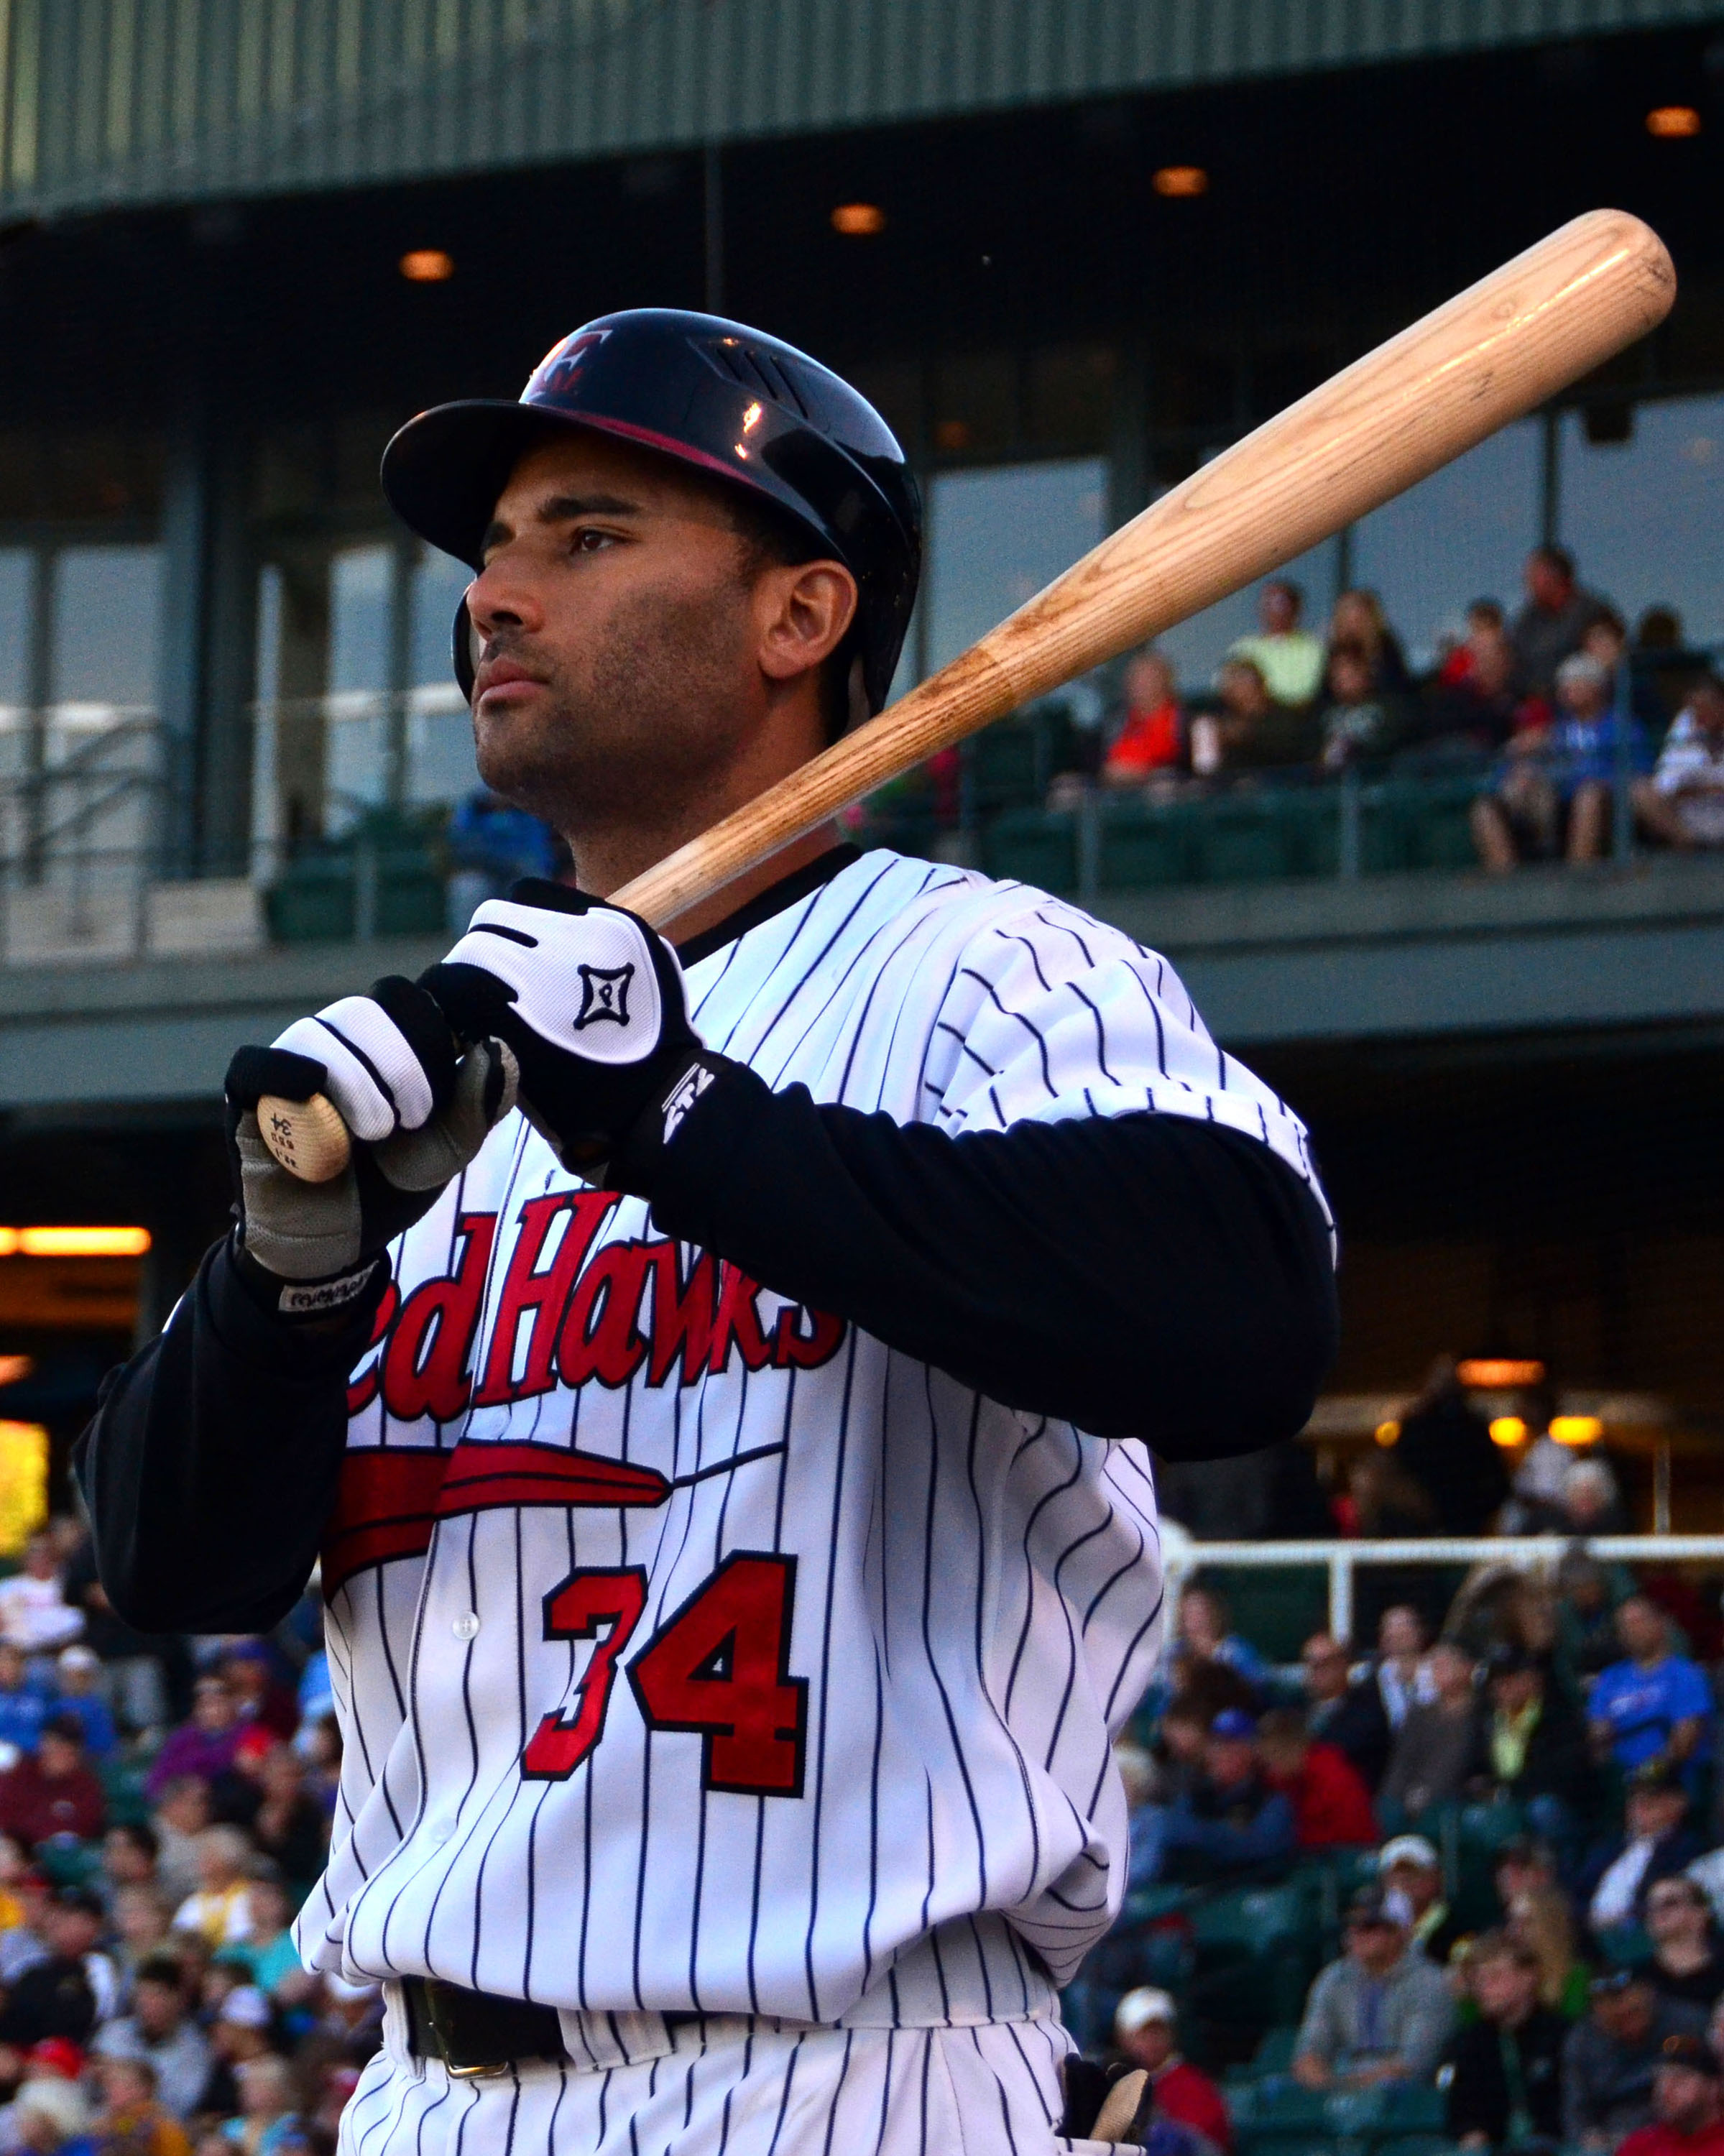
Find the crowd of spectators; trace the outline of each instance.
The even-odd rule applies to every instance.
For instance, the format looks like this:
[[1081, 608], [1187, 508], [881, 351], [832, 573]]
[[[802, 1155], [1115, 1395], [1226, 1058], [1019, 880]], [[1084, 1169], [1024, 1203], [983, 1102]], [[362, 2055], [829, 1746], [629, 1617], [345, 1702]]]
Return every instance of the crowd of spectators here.
[[341, 1758], [317, 1606], [310, 1599], [269, 1638], [145, 1639], [124, 1625], [104, 1600], [80, 1524], [59, 1519], [31, 1542], [17, 1573], [0, 1581], [0, 2156], [290, 2156], [333, 2150], [341, 2107], [381, 2037], [381, 1992], [305, 1972], [289, 1928], [324, 1867]]
[[1162, 1674], [1118, 1749], [1130, 1810], [1131, 1866], [1125, 1914], [1069, 1999], [1075, 2024], [1121, 2071], [1146, 2069], [1165, 2147], [1198, 2156], [1233, 2145], [1240, 2086], [1191, 2061], [1193, 2041], [1212, 2070], [1244, 2056], [1222, 2001], [1188, 1999], [1166, 1958], [1170, 1925], [1191, 1926], [1193, 1908], [1321, 1876], [1339, 1889], [1328, 1936], [1333, 1943], [1270, 2070], [1243, 2083], [1261, 2130], [1265, 2102], [1424, 2092], [1441, 2146], [1718, 2156], [1724, 2143], [1724, 1778], [1713, 1776], [1721, 1740], [1717, 1622], [1693, 1587], [1674, 1577], [1639, 1582], [1573, 1544], [1542, 1574], [1479, 1567], [1458, 1588], [1432, 1638], [1419, 1609], [1398, 1602], [1383, 1610], [1369, 1647], [1313, 1633], [1294, 1662], [1277, 1664], [1239, 1632], [1223, 1592], [1198, 1580], [1183, 1594]]
[[1231, 645], [1209, 690], [1184, 697], [1166, 654], [1150, 648], [1127, 663], [1119, 706], [1105, 723], [1099, 777], [1109, 789], [1137, 788], [1160, 800], [1272, 773], [1434, 772], [1471, 764], [1480, 770], [1471, 831], [1480, 863], [1500, 872], [1527, 860], [1598, 860], [1611, 851], [1614, 808], [1627, 798], [1640, 842], [1682, 850], [1724, 846], [1724, 684], [1703, 654], [1683, 652], [1680, 620], [1666, 607], [1647, 609], [1634, 634], [1609, 601], [1585, 588], [1564, 549], [1542, 545], [1527, 559], [1523, 602], [1511, 615], [1497, 600], [1481, 598], [1467, 608], [1465, 634], [1447, 643], [1425, 672], [1416, 675], [1376, 593], [1360, 588], [1342, 592], [1322, 634], [1306, 624], [1304, 593], [1290, 579], [1274, 578], [1260, 588], [1260, 629]]

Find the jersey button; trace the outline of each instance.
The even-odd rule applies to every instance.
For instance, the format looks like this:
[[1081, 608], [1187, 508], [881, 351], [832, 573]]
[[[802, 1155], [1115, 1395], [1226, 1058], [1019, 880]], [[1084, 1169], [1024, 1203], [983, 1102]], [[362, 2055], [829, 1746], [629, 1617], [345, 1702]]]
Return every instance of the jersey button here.
[[480, 1620], [476, 1613], [471, 1610], [462, 1613], [452, 1623], [452, 1632], [458, 1640], [465, 1640], [472, 1639], [480, 1629]]

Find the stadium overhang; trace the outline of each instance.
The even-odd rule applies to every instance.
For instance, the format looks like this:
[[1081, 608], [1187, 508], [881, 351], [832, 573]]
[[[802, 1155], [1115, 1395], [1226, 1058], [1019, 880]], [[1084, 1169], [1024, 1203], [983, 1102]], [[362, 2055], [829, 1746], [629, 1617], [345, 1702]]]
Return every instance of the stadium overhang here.
[[377, 183], [962, 116], [1719, 20], [1716, 0], [948, 0], [922, 7], [896, 0], [0, 0], [0, 215], [15, 218]]

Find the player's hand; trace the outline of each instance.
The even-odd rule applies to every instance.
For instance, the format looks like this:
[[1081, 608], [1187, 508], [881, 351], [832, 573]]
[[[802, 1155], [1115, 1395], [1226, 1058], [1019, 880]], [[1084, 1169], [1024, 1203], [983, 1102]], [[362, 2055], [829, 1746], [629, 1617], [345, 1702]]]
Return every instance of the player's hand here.
[[655, 1112], [659, 1142], [666, 1139], [708, 1081], [713, 1067], [688, 1019], [681, 968], [671, 947], [640, 918], [596, 898], [544, 880], [517, 882], [508, 901], [485, 901], [448, 958], [419, 979], [463, 1040], [495, 1036], [511, 1048], [520, 1068], [521, 1106], [567, 1167], [592, 1182], [602, 1183], [613, 1154], [649, 1111]]
[[[248, 1271], [285, 1315], [318, 1316], [336, 1310], [363, 1291], [378, 1254], [429, 1209], [445, 1185], [474, 1158], [491, 1127], [513, 1104], [516, 1072], [509, 1050], [495, 1040], [479, 1039], [464, 1055], [433, 998], [402, 977], [390, 977], [290, 1026], [271, 1046], [240, 1048], [230, 1063], [226, 1082], [228, 1137], [239, 1209], [239, 1247]], [[315, 1092], [331, 1099], [355, 1140], [351, 1163], [341, 1175], [321, 1185], [303, 1183], [279, 1165], [263, 1142], [255, 1110], [265, 1093], [303, 1101]]]

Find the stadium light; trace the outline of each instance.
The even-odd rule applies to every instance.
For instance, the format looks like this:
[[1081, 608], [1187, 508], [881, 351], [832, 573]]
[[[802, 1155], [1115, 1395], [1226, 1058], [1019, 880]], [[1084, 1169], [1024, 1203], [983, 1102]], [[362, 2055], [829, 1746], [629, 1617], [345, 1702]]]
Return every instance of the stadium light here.
[[411, 249], [400, 258], [398, 267], [403, 277], [410, 282], [429, 283], [446, 281], [454, 275], [454, 260], [446, 251], [435, 249]]
[[1493, 1443], [1501, 1448], [1511, 1449], [1516, 1447], [1523, 1442], [1527, 1434], [1526, 1424], [1521, 1418], [1515, 1416], [1499, 1416], [1489, 1423], [1489, 1435]]
[[1691, 106], [1677, 105], [1656, 107], [1646, 113], [1645, 125], [1649, 133], [1658, 139], [1681, 139], [1693, 137], [1701, 132], [1701, 117], [1698, 110]]
[[141, 1256], [152, 1246], [149, 1230], [137, 1226], [45, 1226], [0, 1227], [0, 1257], [11, 1256], [74, 1258]]
[[831, 211], [830, 222], [834, 231], [844, 236], [874, 236], [884, 229], [887, 222], [884, 210], [875, 204], [858, 202], [839, 205]]
[[0, 1354], [0, 1389], [20, 1382], [32, 1375], [35, 1366], [33, 1358], [23, 1353]]
[[1388, 1419], [1377, 1425], [1373, 1434], [1377, 1445], [1386, 1449], [1396, 1445], [1400, 1438], [1402, 1425], [1398, 1420]]
[[1543, 1362], [1529, 1358], [1475, 1358], [1461, 1360], [1457, 1366], [1457, 1375], [1462, 1386], [1473, 1389], [1497, 1390], [1537, 1385], [1546, 1376]]
[[1549, 1424], [1549, 1434], [1558, 1443], [1567, 1446], [1585, 1446], [1595, 1443], [1603, 1434], [1603, 1422], [1596, 1416], [1569, 1414], [1553, 1417]]
[[1203, 167], [1190, 165], [1176, 165], [1158, 168], [1152, 176], [1152, 186], [1157, 194], [1169, 198], [1193, 198], [1207, 192], [1210, 177]]

